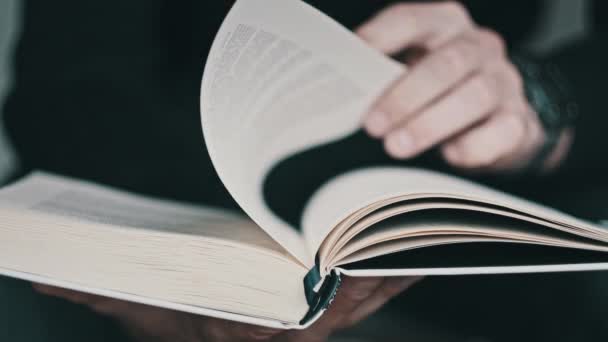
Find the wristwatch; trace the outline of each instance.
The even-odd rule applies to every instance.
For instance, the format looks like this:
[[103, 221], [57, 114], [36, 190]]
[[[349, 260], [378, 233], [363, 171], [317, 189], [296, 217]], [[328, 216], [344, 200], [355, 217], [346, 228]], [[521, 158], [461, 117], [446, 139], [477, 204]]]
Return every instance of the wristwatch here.
[[524, 81], [525, 94], [530, 105], [536, 112], [545, 132], [545, 142], [528, 165], [528, 170], [535, 172], [541, 172], [546, 161], [557, 145], [562, 134], [566, 128], [573, 126], [579, 115], [578, 106], [572, 96], [569, 84], [557, 65], [550, 62], [538, 63], [521, 54], [512, 54], [509, 58], [518, 69]]

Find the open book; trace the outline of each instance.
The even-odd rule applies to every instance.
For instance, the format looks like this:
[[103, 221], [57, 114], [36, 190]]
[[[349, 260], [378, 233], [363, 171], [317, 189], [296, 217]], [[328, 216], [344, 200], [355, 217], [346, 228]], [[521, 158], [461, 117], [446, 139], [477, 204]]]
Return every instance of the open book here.
[[[321, 316], [339, 289], [341, 277], [541, 272], [608, 269], [608, 231], [600, 226], [468, 181], [425, 170], [399, 167], [378, 167], [352, 170], [328, 180], [308, 197], [297, 223], [285, 219], [268, 205], [263, 190], [269, 174], [283, 161], [303, 151], [346, 137], [359, 129], [361, 118], [377, 96], [407, 70], [369, 47], [350, 32], [299, 0], [238, 0], [226, 18], [211, 50], [203, 80], [201, 105], [203, 128], [209, 153], [223, 183], [249, 217], [221, 210], [142, 197], [88, 183], [37, 172], [0, 190], [0, 274], [141, 303], [266, 326], [284, 328], [304, 328]], [[307, 168], [293, 175], [293, 183], [307, 176]]]

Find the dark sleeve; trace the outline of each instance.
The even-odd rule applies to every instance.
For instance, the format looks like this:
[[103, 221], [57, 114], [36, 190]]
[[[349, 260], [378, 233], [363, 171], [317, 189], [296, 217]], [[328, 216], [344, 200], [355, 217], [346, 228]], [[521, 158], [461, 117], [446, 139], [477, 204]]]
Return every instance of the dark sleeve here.
[[498, 1], [476, 0], [463, 1], [475, 22], [481, 26], [490, 28], [498, 32], [506, 41], [510, 49], [515, 49], [524, 42], [537, 27], [540, 22], [539, 19], [545, 7], [544, 2], [539, 0], [523, 1]]
[[[554, 180], [587, 180], [594, 182], [608, 174], [608, 156], [603, 150], [604, 146], [608, 147], [608, 115], [603, 115], [605, 98], [604, 90], [608, 77], [608, 25], [600, 16], [608, 14], [608, 4], [604, 1], [594, 1], [589, 8], [590, 24], [590, 31], [585, 40], [565, 47], [548, 57], [541, 59], [543, 63], [555, 63], [564, 75], [572, 101], [576, 103], [580, 115], [575, 124], [576, 136], [571, 151], [559, 171], [554, 176]], [[508, 43], [510, 50], [517, 51], [519, 46], [540, 21], [538, 20], [543, 9], [542, 3], [538, 1], [481, 1], [471, 0], [466, 3], [475, 20], [481, 25], [494, 29], [503, 35]]]
[[601, 14], [608, 14], [608, 3], [597, 1], [592, 12], [594, 16], [593, 30], [587, 39], [560, 51], [549, 58], [549, 62], [557, 64], [569, 85], [569, 90], [573, 100], [578, 107], [579, 117], [574, 125], [576, 133], [572, 149], [557, 175], [567, 177], [574, 177], [585, 176], [580, 179], [591, 179], [605, 176], [608, 169], [608, 155], [604, 149], [608, 147], [608, 115], [604, 114], [606, 100], [605, 87], [608, 80], [608, 67], [606, 63], [608, 59], [608, 43], [607, 25], [598, 20]]
[[224, 1], [112, 0], [90, 2], [71, 0], [25, 0], [23, 11], [23, 28], [15, 56], [15, 82], [4, 108], [4, 120], [10, 138], [21, 162], [22, 172], [38, 169], [89, 180], [150, 195], [229, 206], [235, 205], [219, 180], [203, 147], [199, 109], [200, 82], [205, 58], [213, 37], [228, 7]]

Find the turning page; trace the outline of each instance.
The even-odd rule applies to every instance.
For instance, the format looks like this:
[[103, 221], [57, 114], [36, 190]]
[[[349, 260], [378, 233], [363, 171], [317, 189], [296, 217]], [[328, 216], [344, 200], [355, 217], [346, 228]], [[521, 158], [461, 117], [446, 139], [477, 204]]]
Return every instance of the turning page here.
[[262, 198], [262, 187], [264, 176], [276, 161], [300, 150], [343, 137], [356, 131], [365, 112], [382, 91], [404, 72], [404, 67], [370, 47], [352, 33], [315, 9], [298, 0], [238, 0], [226, 18], [211, 49], [203, 79], [201, 101], [202, 124], [209, 153], [220, 178], [237, 202], [254, 221], [305, 265], [312, 266], [314, 252], [308, 249], [300, 234], [270, 211]]

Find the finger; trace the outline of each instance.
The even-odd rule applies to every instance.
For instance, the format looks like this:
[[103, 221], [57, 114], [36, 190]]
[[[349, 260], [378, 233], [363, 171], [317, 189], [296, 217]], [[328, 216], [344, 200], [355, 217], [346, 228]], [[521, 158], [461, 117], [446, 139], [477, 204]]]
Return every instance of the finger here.
[[72, 290], [51, 286], [40, 284], [32, 284], [33, 288], [37, 291], [43, 294], [60, 298], [67, 300], [76, 304], [86, 305], [98, 313], [107, 314], [112, 314], [124, 311], [121, 309], [134, 304], [101, 296], [94, 295]]
[[87, 304], [91, 298], [91, 296], [87, 294], [77, 291], [70, 290], [52, 286], [41, 284], [35, 283], [31, 286], [38, 292], [45, 295], [50, 296], [61, 298], [72, 302], [78, 304]]
[[409, 71], [400, 81], [378, 100], [365, 121], [364, 125], [369, 134], [375, 137], [384, 136], [396, 123], [405, 121], [414, 115], [427, 105], [476, 71], [481, 69], [487, 61], [495, 59], [503, 59], [505, 49], [504, 44], [499, 35], [487, 30], [472, 30], [454, 39], [426, 56]]
[[486, 121], [474, 128], [446, 143], [442, 148], [442, 153], [446, 161], [452, 165], [461, 168], [472, 169], [485, 168], [492, 165], [502, 158], [517, 150], [522, 145], [525, 138], [526, 130], [524, 119], [522, 115], [503, 111], [492, 116]]
[[431, 4], [410, 4], [404, 3], [391, 6], [383, 10], [361, 26], [355, 31], [359, 36], [373, 46], [387, 54], [393, 54], [413, 45], [421, 45], [428, 48], [432, 48], [443, 43], [452, 37], [469, 28], [473, 25], [466, 9], [460, 4], [456, 2], [446, 2]]
[[385, 139], [385, 148], [389, 155], [399, 159], [411, 158], [444, 141], [485, 118], [495, 109], [498, 103], [499, 86], [497, 81], [492, 74], [481, 73], [467, 80], [460, 86], [407, 122], [387, 135]]
[[156, 316], [155, 313], [159, 312], [161, 318], [164, 320], [166, 315], [163, 314], [168, 310], [160, 309], [145, 305], [132, 303], [114, 299], [56, 287], [36, 283], [32, 285], [35, 290], [43, 294], [60, 298], [70, 301], [76, 304], [85, 305], [94, 311], [101, 314], [113, 316], [117, 318], [130, 321], [134, 321], [141, 317], [145, 317], [149, 323], [155, 320], [151, 319]]
[[213, 318], [199, 317], [198, 322], [195, 320], [193, 323], [199, 332], [195, 336], [199, 336], [201, 341], [266, 341], [271, 339], [282, 332], [281, 330], [257, 326]]
[[326, 313], [319, 320], [306, 330], [301, 331], [289, 332], [287, 340], [292, 341], [323, 341], [342, 325], [342, 321], [351, 314], [353, 310], [370, 297], [383, 282], [383, 277], [351, 278], [346, 277], [343, 282], [334, 301]]
[[534, 157], [546, 139], [545, 132], [540, 123], [535, 112], [527, 106], [523, 118], [525, 130], [524, 137], [520, 145], [513, 150], [502, 157], [482, 171], [499, 171], [516, 171], [520, 170], [528, 165], [529, 161]]
[[327, 321], [333, 323], [338, 321], [343, 317], [350, 314], [354, 308], [358, 307], [362, 303], [366, 301], [379, 287], [383, 283], [384, 279], [383, 277], [367, 277], [365, 278], [345, 278], [344, 282], [340, 288], [337, 296], [327, 313]]
[[367, 300], [359, 305], [342, 323], [342, 328], [348, 327], [354, 325], [362, 320], [366, 318], [386, 304], [390, 300], [410, 287], [422, 279], [422, 277], [387, 277], [383, 282]]

